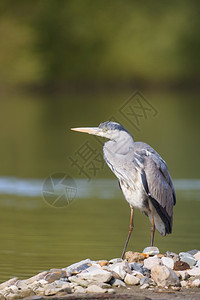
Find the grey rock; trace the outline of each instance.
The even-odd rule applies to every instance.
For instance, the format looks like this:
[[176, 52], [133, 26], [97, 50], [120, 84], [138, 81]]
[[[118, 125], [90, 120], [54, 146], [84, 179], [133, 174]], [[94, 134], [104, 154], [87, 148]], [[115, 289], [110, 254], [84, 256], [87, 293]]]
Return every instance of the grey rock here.
[[152, 286], [156, 286], [156, 285], [155, 281], [151, 278], [149, 282], [149, 285]]
[[105, 282], [107, 282], [111, 280], [112, 276], [111, 272], [109, 272], [100, 268], [101, 267], [93, 268], [92, 267], [87, 269], [89, 270], [86, 272], [87, 271], [78, 274], [77, 276], [82, 279], [94, 281]]
[[55, 281], [56, 280], [58, 280], [67, 276], [67, 274], [65, 270], [59, 269], [51, 269], [44, 278], [47, 282], [48, 280], [48, 283], [51, 283]]
[[77, 263], [75, 263], [65, 268], [62, 269], [65, 270], [69, 276], [72, 274], [77, 274], [82, 271], [85, 270], [91, 266], [93, 265], [91, 264], [97, 263], [93, 261], [88, 258], [88, 259], [83, 260]]
[[112, 277], [112, 278], [116, 279], [123, 280], [121, 277], [120, 275], [119, 277], [119, 274], [113, 271], [111, 271]]
[[178, 254], [175, 253], [170, 251], [167, 251], [165, 255], [167, 257], [169, 257], [173, 259], [174, 261], [175, 262], [179, 260], [179, 258]]
[[166, 266], [165, 265], [161, 265], [157, 264], [151, 270], [151, 274], [153, 279], [156, 283], [159, 286], [163, 286], [161, 287], [168, 286], [174, 286], [179, 285], [179, 279], [175, 272]]
[[80, 278], [77, 276], [72, 276], [68, 278], [70, 282], [72, 282], [76, 283], [80, 286], [84, 287], [85, 288], [89, 285], [88, 281]]
[[124, 262], [117, 263], [110, 266], [110, 270], [117, 274], [118, 274], [119, 278], [123, 280], [124, 280], [125, 277], [127, 273], [127, 270], [130, 274], [131, 273], [131, 269], [128, 264], [127, 262], [123, 261]]
[[148, 283], [144, 283], [140, 288], [141, 289], [145, 289], [149, 287], [149, 284]]
[[[99, 264], [93, 264], [93, 265], [88, 267], [87, 269], [80, 272], [80, 273], [78, 274], [83, 273], [91, 272], [99, 270], [103, 270], [103, 268], [101, 268]], [[103, 267], [106, 268], [107, 268], [107, 266]]]
[[186, 252], [190, 254], [193, 256], [198, 252], [200, 251], [196, 249], [194, 249]]
[[196, 264], [195, 267], [200, 267], [200, 259], [199, 259]]
[[159, 254], [159, 249], [156, 247], [146, 247], [143, 251], [144, 254], [149, 254], [147, 255], [153, 256]]
[[111, 288], [111, 285], [107, 283], [101, 282], [96, 282], [94, 283], [104, 289], [108, 289]]
[[152, 280], [148, 277], [145, 276], [141, 278], [140, 281], [140, 285], [142, 286], [144, 284], [149, 284], [151, 281]]
[[132, 275], [133, 275], [140, 279], [145, 276], [141, 273], [136, 271], [132, 271]]
[[57, 280], [54, 282], [55, 286], [55, 287], [60, 288], [65, 288], [69, 287], [70, 289], [70, 283], [62, 280]]
[[124, 281], [127, 285], [138, 285], [140, 283], [140, 279], [139, 278], [135, 276], [130, 274], [126, 274]]
[[143, 273], [143, 272], [142, 268], [143, 264], [139, 264], [135, 262], [131, 262], [133, 263], [129, 263], [129, 265], [132, 271], [133, 270], [138, 271], [138, 272]]
[[54, 295], [56, 294], [58, 290], [53, 283], [51, 283], [47, 285], [44, 287], [44, 292], [45, 296], [49, 296]]
[[93, 285], [88, 286], [86, 290], [87, 293], [105, 293], [106, 291], [106, 290], [102, 288], [95, 284], [91, 284]]
[[195, 265], [196, 263], [196, 261], [194, 257], [190, 254], [186, 252], [180, 252], [179, 255], [181, 261], [185, 262], [191, 267]]
[[142, 269], [142, 274], [147, 277], [150, 277], [151, 276], [151, 272], [148, 268], [144, 267]]
[[156, 265], [162, 264], [161, 259], [156, 256], [152, 256], [154, 257], [150, 257], [144, 260], [144, 267], [150, 270]]
[[168, 267], [169, 268], [173, 269], [174, 267], [174, 260], [172, 258], [168, 257], [162, 257], [161, 259], [162, 263]]
[[200, 276], [200, 267], [195, 267], [189, 270], [187, 270], [187, 273], [191, 276], [197, 277]]
[[118, 279], [113, 279], [111, 282], [112, 286], [115, 287], [126, 287], [126, 285], [122, 280]]
[[51, 296], [56, 294], [60, 292], [71, 293], [72, 291], [68, 284], [67, 285], [66, 287], [62, 286], [61, 288], [57, 288], [55, 284], [56, 283], [49, 283], [51, 284], [47, 284], [44, 288], [44, 295], [47, 296]]
[[118, 263], [123, 262], [123, 259], [119, 258], [114, 258], [115, 259], [111, 259], [109, 262], [110, 264], [114, 264]]
[[124, 261], [124, 269], [127, 273], [131, 274], [132, 272], [131, 267], [130, 267], [128, 262], [126, 261]]

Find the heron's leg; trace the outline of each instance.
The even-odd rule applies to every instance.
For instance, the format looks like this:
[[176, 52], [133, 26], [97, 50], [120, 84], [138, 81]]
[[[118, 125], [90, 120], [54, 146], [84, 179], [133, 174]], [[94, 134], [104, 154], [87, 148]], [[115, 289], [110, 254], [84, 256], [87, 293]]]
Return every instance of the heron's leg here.
[[130, 222], [128, 235], [126, 241], [121, 257], [123, 259], [128, 243], [133, 229], [134, 224], [133, 226], [134, 211], [133, 207], [131, 206], [130, 205], [131, 211]]
[[154, 238], [155, 230], [155, 225], [153, 213], [152, 211], [152, 220], [151, 235], [151, 247], [153, 247]]

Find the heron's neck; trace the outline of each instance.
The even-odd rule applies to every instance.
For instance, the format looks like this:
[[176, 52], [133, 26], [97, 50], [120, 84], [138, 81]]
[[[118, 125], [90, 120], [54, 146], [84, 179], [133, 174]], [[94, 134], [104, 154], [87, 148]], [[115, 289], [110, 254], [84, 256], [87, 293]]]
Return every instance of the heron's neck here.
[[111, 140], [107, 142], [104, 145], [104, 149], [105, 153], [113, 155], [112, 154], [112, 153], [125, 155], [126, 154], [127, 154], [132, 146], [133, 146], [134, 142], [132, 136], [126, 133], [119, 138], [115, 140]]

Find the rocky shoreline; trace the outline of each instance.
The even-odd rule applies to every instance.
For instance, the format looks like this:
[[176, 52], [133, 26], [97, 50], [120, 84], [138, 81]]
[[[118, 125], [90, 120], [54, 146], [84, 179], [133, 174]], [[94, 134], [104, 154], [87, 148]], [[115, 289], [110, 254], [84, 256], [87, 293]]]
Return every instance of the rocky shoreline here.
[[200, 298], [200, 250], [193, 250], [186, 252], [181, 252], [178, 254], [168, 251], [164, 254], [160, 254], [158, 248], [154, 247], [148, 247], [143, 250], [143, 253], [128, 251], [125, 255], [125, 259], [115, 258], [109, 261], [105, 260], [94, 261], [89, 259], [86, 259], [69, 266], [62, 269], [53, 269], [42, 272], [28, 279], [20, 280], [16, 277], [0, 284], [0, 300], [23, 299], [92, 299], [111, 299], [116, 298], [120, 299], [124, 295], [124, 299], [132, 299], [133, 293], [137, 292], [140, 299], [153, 299], [145, 296], [147, 295], [143, 292], [148, 291], [148, 296], [152, 293], [170, 292], [179, 292], [193, 290], [197, 291]]

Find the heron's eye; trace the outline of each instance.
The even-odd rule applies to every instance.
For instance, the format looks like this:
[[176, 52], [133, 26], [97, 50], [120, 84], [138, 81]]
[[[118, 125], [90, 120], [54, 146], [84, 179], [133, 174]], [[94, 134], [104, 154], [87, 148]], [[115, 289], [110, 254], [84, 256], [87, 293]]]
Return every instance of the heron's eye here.
[[105, 132], [109, 131], [107, 130], [109, 129], [105, 128]]

